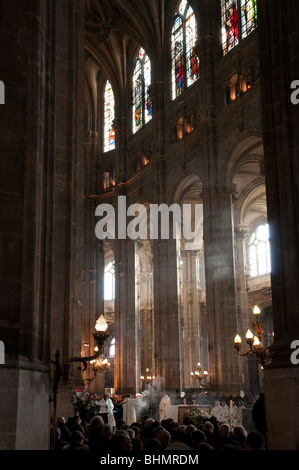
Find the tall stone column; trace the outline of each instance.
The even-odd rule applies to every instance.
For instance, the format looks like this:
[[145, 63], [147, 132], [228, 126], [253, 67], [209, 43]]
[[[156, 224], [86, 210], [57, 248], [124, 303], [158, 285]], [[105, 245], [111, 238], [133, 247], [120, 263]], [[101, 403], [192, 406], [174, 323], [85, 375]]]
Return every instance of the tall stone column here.
[[264, 370], [264, 385], [268, 441], [270, 449], [293, 450], [298, 449], [299, 441], [298, 401], [299, 391], [299, 366], [296, 360], [291, 362], [291, 355], [294, 351], [291, 346], [292, 342], [299, 339], [299, 234], [299, 186], [298, 182], [299, 166], [298, 160], [299, 144], [299, 105], [291, 102], [292, 82], [298, 80], [299, 60], [298, 52], [299, 46], [299, 35], [298, 28], [299, 6], [297, 1], [264, 0], [258, 2], [259, 42], [261, 81], [265, 172], [268, 216], [270, 236], [271, 259], [272, 306], [274, 330], [274, 342], [271, 348], [273, 363]]
[[136, 370], [137, 352], [136, 348], [137, 342], [136, 308], [135, 289], [135, 241], [128, 239], [120, 239], [116, 240], [115, 247], [115, 290], [116, 294], [115, 309], [115, 334], [116, 344], [115, 367], [115, 390], [117, 394], [135, 394], [137, 390], [137, 375]]
[[[207, 295], [207, 303], [209, 323], [209, 344], [210, 350], [209, 361], [211, 385], [213, 391], [233, 392], [239, 390], [238, 360], [234, 348], [234, 337], [237, 330], [236, 317], [236, 301], [234, 259], [232, 213], [232, 190], [231, 185], [223, 183], [216, 186], [216, 192], [213, 191], [213, 198], [217, 201], [218, 217], [207, 218], [205, 222], [205, 229], [204, 233]], [[212, 190], [206, 187], [206, 193]]]
[[[95, 346], [93, 336], [95, 323], [100, 314], [104, 313], [103, 279], [104, 273], [104, 254], [103, 241], [96, 239], [95, 232], [96, 219], [95, 218], [95, 212], [98, 201], [97, 195], [101, 178], [98, 173], [98, 166], [97, 164], [98, 156], [99, 134], [95, 131], [87, 131], [85, 134], [85, 173], [86, 177], [85, 184], [84, 215], [85, 219], [84, 228], [84, 272], [83, 295], [82, 326], [82, 341], [90, 346], [83, 346], [83, 355], [88, 356], [93, 355]], [[103, 393], [104, 389], [104, 384], [101, 376], [86, 386], [90, 392], [97, 391]], [[93, 373], [88, 370], [84, 372], [84, 379], [92, 378]]]
[[182, 336], [178, 298], [177, 267], [177, 257], [176, 240], [153, 240], [153, 247], [154, 277], [154, 316], [155, 338], [154, 352], [156, 360], [155, 370], [155, 374], [162, 379], [162, 386], [167, 390], [171, 390], [180, 389], [182, 385], [181, 366]]
[[[232, 194], [235, 188], [231, 183], [222, 181], [221, 176], [218, 172], [220, 166], [217, 153], [217, 138], [214, 75], [214, 44], [213, 37], [209, 34], [205, 34], [197, 44], [196, 51], [199, 57], [201, 66], [201, 110], [200, 123], [203, 176], [204, 234], [206, 278], [207, 312], [209, 327], [209, 365], [210, 379], [212, 391], [227, 392], [239, 390], [238, 369], [233, 342], [236, 329], [236, 300], [235, 285], [232, 204]], [[210, 11], [210, 1], [207, 7]]]
[[203, 365], [203, 357], [201, 353], [202, 345], [202, 341], [200, 323], [200, 317], [198, 291], [198, 280], [197, 276], [198, 270], [198, 252], [194, 250], [184, 250], [181, 254], [181, 258], [183, 262], [183, 271], [182, 290], [181, 294], [183, 299], [182, 302], [182, 316], [184, 328], [184, 339], [183, 343], [184, 353], [183, 369], [184, 373], [184, 385], [188, 387], [193, 387], [198, 388], [198, 381], [192, 380], [190, 373], [195, 370], [198, 362], [206, 369], [209, 367]]
[[50, 328], [52, 283], [53, 199], [53, 161], [55, 134], [54, 129], [55, 89], [55, 4], [41, 1], [31, 1], [19, 4], [17, 10], [1, 4], [0, 59], [1, 79], [5, 85], [5, 104], [1, 105], [0, 127], [1, 177], [1, 252], [0, 339], [5, 345], [4, 365], [1, 360], [0, 373], [1, 388], [0, 397], [2, 405], [0, 411], [0, 448], [4, 450], [49, 449], [49, 402]]

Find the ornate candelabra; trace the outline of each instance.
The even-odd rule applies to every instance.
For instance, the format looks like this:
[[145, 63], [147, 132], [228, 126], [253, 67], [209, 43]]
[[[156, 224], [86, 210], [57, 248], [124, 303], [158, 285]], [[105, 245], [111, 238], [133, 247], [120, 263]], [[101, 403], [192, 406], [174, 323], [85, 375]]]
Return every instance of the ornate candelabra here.
[[190, 374], [192, 379], [195, 379], [199, 381], [199, 388], [201, 388], [202, 389], [207, 387], [208, 385], [208, 373], [205, 369], [202, 376], [201, 371], [201, 365], [199, 361], [197, 364], [197, 368], [195, 372], [192, 371]]
[[241, 351], [242, 345], [242, 341], [241, 337], [237, 334], [234, 340], [234, 345], [239, 355], [244, 357], [247, 356], [255, 356], [260, 362], [263, 367], [271, 362], [269, 347], [271, 346], [263, 347], [263, 342], [264, 322], [259, 321], [260, 309], [256, 305], [253, 310], [253, 314], [255, 315], [256, 321], [252, 323], [252, 327], [255, 333], [255, 336], [249, 328], [246, 334], [246, 341], [249, 346], [249, 350], [243, 353]]
[[58, 386], [62, 377], [65, 383], [70, 382], [69, 374], [69, 370], [72, 363], [79, 362], [83, 364], [82, 373], [87, 369], [89, 362], [92, 366], [92, 369], [94, 373], [94, 377], [85, 381], [90, 381], [94, 379], [96, 374], [100, 371], [105, 371], [109, 369], [110, 365], [106, 359], [104, 359], [103, 352], [104, 343], [109, 336], [108, 330], [108, 325], [103, 315], [101, 315], [98, 319], [95, 325], [95, 331], [93, 335], [96, 344], [93, 355], [88, 357], [82, 356], [69, 358], [61, 367], [60, 360], [60, 355], [59, 350], [56, 351], [55, 360], [51, 360], [52, 368], [51, 366], [52, 395], [49, 401], [53, 403], [52, 430], [52, 450], [55, 446], [56, 434], [56, 414], [57, 402]]

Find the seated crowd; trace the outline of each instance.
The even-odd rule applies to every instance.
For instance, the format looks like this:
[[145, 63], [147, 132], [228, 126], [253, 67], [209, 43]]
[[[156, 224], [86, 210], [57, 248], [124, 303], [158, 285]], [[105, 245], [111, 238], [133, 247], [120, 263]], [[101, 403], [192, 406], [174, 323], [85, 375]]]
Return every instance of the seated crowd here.
[[58, 451], [73, 450], [88, 450], [100, 455], [109, 454], [119, 454], [139, 452], [154, 454], [170, 451], [200, 452], [218, 450], [265, 450], [265, 444], [264, 436], [256, 431], [247, 431], [241, 426], [236, 426], [231, 430], [228, 422], [219, 422], [214, 416], [205, 419], [199, 426], [188, 416], [181, 425], [169, 417], [159, 422], [145, 415], [140, 422], [135, 422], [129, 425], [121, 419], [117, 420], [115, 428], [104, 422], [101, 416], [95, 416], [87, 426], [83, 427], [79, 416], [70, 417], [67, 422], [63, 416], [57, 419], [56, 435], [54, 449]]

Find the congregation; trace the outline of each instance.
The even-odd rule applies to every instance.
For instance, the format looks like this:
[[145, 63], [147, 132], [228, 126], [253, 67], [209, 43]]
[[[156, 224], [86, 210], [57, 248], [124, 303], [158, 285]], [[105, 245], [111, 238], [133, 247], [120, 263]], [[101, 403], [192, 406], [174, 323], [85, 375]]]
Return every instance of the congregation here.
[[263, 395], [261, 393], [252, 410], [253, 417], [256, 421], [255, 428], [248, 431], [236, 420], [232, 426], [230, 421], [226, 403], [215, 402], [210, 417], [204, 418], [200, 424], [189, 416], [185, 417], [181, 425], [172, 418], [163, 417], [159, 420], [154, 418], [147, 414], [143, 415], [138, 421], [129, 424], [120, 418], [111, 423], [106, 421], [99, 414], [92, 418], [89, 423], [83, 422], [79, 415], [72, 416], [66, 421], [64, 417], [58, 417], [56, 424], [56, 435], [52, 447], [55, 451], [78, 450], [85, 450], [97, 455], [137, 453], [142, 452], [150, 454], [158, 454], [170, 451], [177, 451], [201, 453], [207, 451], [246, 450], [263, 450], [267, 448], [265, 427], [261, 426], [257, 416], [261, 416], [263, 421]]

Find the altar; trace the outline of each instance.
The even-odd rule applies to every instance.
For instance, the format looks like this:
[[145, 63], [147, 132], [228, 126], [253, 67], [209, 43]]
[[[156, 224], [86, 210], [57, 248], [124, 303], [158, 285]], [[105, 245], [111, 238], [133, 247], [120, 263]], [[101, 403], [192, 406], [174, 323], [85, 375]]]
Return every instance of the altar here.
[[166, 407], [166, 414], [167, 418], [172, 418], [172, 419], [180, 424], [183, 424], [184, 418], [194, 411], [199, 410], [203, 411], [205, 413], [210, 414], [211, 410], [211, 406], [209, 405], [172, 405]]

